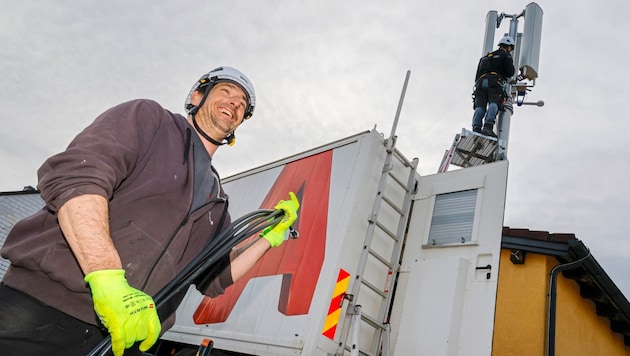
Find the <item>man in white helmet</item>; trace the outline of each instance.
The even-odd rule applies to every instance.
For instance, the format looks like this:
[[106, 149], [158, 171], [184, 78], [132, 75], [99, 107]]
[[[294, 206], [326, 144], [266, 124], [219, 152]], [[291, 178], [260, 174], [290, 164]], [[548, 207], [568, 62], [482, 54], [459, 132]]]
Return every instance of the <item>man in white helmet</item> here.
[[[220, 67], [209, 72], [195, 83], [185, 101], [187, 117], [172, 113], [151, 100], [133, 100], [109, 109], [75, 137], [66, 150], [48, 159], [38, 171], [38, 188], [47, 205], [45, 209], [17, 223], [8, 236], [1, 254], [12, 262], [0, 286], [0, 348], [2, 355], [86, 355], [110, 333], [114, 355], [139, 355], [154, 344], [162, 332], [172, 326], [174, 307], [158, 314], [151, 296], [160, 290], [198, 254], [231, 221], [227, 209], [227, 199], [212, 163], [212, 156], [220, 145], [234, 142], [234, 131], [252, 115], [256, 104], [254, 88], [247, 77], [232, 67]], [[289, 192], [290, 200], [279, 202], [276, 208], [284, 211], [284, 219], [248, 246], [223, 259], [213, 275], [205, 277], [197, 288], [210, 297], [218, 295], [247, 272], [268, 249], [282, 244], [286, 231], [295, 220], [299, 204], [295, 195]]]
[[515, 70], [511, 54], [515, 45], [514, 40], [509, 36], [505, 36], [498, 43], [499, 48], [481, 58], [478, 65], [475, 78], [475, 87], [473, 95], [474, 99], [474, 112], [472, 122], [473, 131], [488, 136], [497, 137], [493, 129], [498, 111], [502, 106], [504, 98], [503, 85], [508, 79], [514, 75]]

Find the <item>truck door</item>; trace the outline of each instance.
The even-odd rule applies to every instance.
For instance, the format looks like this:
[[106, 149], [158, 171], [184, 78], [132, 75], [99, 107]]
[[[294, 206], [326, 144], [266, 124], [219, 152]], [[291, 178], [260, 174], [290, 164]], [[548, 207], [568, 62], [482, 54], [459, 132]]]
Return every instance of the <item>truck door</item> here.
[[490, 164], [422, 177], [414, 201], [391, 317], [392, 332], [390, 344], [390, 355], [491, 355], [494, 313], [507, 180], [508, 161], [500, 161]]

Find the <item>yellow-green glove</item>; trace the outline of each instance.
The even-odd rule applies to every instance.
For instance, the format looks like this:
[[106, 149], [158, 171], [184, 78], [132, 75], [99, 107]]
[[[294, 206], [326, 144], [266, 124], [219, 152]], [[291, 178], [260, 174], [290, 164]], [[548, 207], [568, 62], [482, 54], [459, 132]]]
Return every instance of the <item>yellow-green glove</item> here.
[[91, 272], [85, 276], [85, 280], [90, 286], [95, 310], [102, 323], [108, 330], [111, 336], [112, 344], [112, 350], [115, 356], [122, 356], [125, 349], [130, 348], [135, 342], [144, 340], [139, 347], [140, 351], [146, 351], [156, 342], [160, 335], [161, 325], [153, 299], [149, 295], [128, 285], [125, 275], [125, 270], [102, 270]]
[[296, 219], [297, 217], [297, 211], [300, 206], [296, 196], [293, 192], [289, 192], [290, 200], [286, 201], [282, 200], [278, 202], [274, 209], [284, 211], [284, 215], [281, 221], [274, 226], [271, 226], [265, 229], [261, 235], [264, 238], [270, 243], [272, 247], [277, 247], [285, 240], [286, 232]]

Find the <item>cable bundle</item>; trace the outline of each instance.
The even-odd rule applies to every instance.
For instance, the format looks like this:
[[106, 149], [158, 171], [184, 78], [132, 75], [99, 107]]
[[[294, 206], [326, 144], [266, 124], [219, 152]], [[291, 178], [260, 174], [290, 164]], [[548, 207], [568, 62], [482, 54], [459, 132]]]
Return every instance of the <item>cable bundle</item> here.
[[[155, 303], [158, 310], [166, 306], [168, 302], [185, 290], [199, 278], [204, 273], [208, 271], [219, 261], [225, 256], [229, 254], [233, 247], [255, 233], [278, 223], [282, 218], [284, 214], [282, 210], [258, 210], [245, 215], [234, 221], [225, 229], [220, 232], [189, 264], [158, 292], [153, 297]], [[98, 344], [87, 356], [104, 356], [107, 352], [111, 350], [111, 337], [109, 334], [105, 339]]]

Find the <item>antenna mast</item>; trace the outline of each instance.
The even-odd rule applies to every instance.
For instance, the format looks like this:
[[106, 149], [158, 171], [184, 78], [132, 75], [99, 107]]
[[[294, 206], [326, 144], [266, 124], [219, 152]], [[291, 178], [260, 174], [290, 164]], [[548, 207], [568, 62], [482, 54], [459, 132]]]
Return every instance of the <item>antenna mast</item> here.
[[[536, 102], [524, 102], [526, 94], [534, 87], [538, 73], [543, 11], [536, 3], [532, 2], [519, 14], [508, 14], [495, 11], [489, 11], [486, 17], [486, 24], [482, 52], [482, 57], [493, 51], [495, 44], [495, 32], [501, 25], [504, 19], [509, 18], [509, 30], [503, 35], [508, 35], [515, 40], [515, 47], [513, 53], [513, 61], [516, 73], [504, 84], [503, 90], [508, 95], [497, 117], [497, 138], [487, 136], [464, 129], [461, 134], [457, 134], [450, 149], [446, 151], [440, 166], [437, 172], [446, 172], [451, 164], [462, 167], [469, 167], [501, 160], [506, 160], [511, 118], [514, 112], [514, 102], [517, 106], [528, 105], [544, 106], [544, 102], [540, 100]], [[519, 18], [523, 18], [524, 25], [522, 32], [518, 32]]]
[[[496, 11], [490, 11], [487, 16], [486, 32], [484, 40], [484, 53], [491, 52], [493, 47], [494, 34], [493, 22], [499, 28], [503, 19], [510, 18], [508, 35], [516, 41], [513, 58], [516, 74], [504, 85], [504, 91], [509, 94], [504, 105], [504, 110], [499, 112], [498, 119], [498, 135], [499, 145], [495, 154], [495, 160], [502, 160], [507, 159], [507, 151], [511, 118], [514, 112], [514, 102], [518, 107], [524, 104], [541, 106], [545, 104], [542, 100], [535, 103], [524, 103], [525, 95], [535, 86], [535, 81], [538, 75], [543, 11], [536, 3], [532, 2], [519, 14], [510, 15], [502, 13], [498, 16]], [[518, 32], [519, 18], [524, 18], [523, 32]]]

